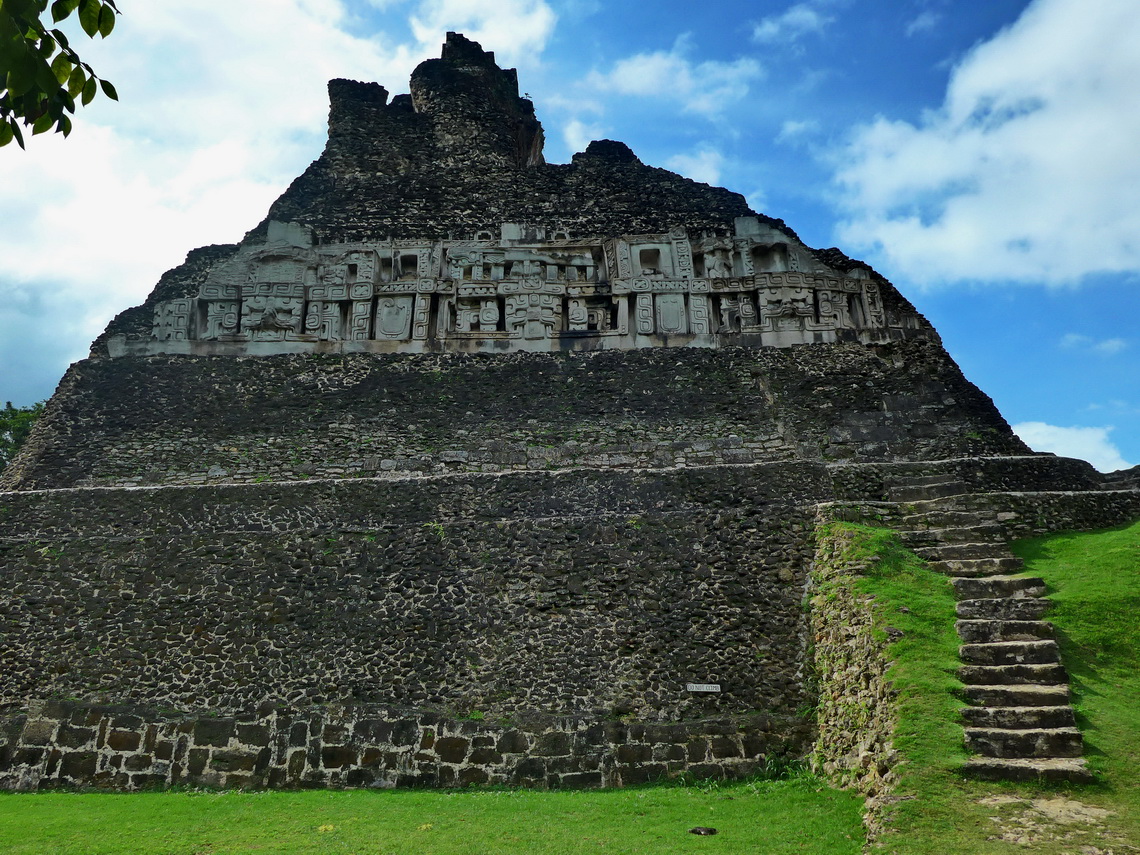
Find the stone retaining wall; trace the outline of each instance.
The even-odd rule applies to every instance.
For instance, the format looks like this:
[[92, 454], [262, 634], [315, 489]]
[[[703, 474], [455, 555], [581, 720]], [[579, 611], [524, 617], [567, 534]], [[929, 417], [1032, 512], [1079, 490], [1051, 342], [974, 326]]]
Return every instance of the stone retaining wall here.
[[622, 352], [481, 355], [447, 354], [87, 359], [71, 368], [22, 451], [0, 478], [0, 489], [252, 482], [593, 467], [603, 470], [750, 463], [776, 460], [919, 459], [1026, 452], [988, 399], [964, 379], [936, 342], [914, 340], [885, 345], [816, 345], [788, 348], [664, 348]]
[[620, 786], [688, 774], [700, 778], [738, 778], [762, 771], [769, 758], [801, 757], [810, 744], [811, 726], [800, 718], [756, 715], [674, 723], [643, 724], [583, 717], [531, 716], [517, 722], [463, 720], [381, 706], [324, 708], [299, 711], [271, 709], [244, 718], [180, 715], [142, 708], [95, 706], [63, 701], [39, 702], [30, 713], [0, 721], [0, 789], [25, 791], [65, 787], [102, 787], [126, 790], [180, 786], [248, 788], [455, 786], [497, 784], [546, 788]]
[[[365, 482], [357, 481], [191, 488], [66, 490], [0, 495], [0, 635], [6, 672], [0, 687], [0, 708], [20, 709], [26, 697], [58, 696], [230, 713], [270, 701], [295, 708], [328, 703], [389, 703], [495, 716], [529, 711], [659, 720], [693, 719], [758, 710], [789, 715], [809, 702], [803, 686], [805, 623], [800, 606], [811, 554], [809, 495], [827, 489], [822, 467], [778, 465], [643, 473], [562, 472]], [[689, 692], [687, 683], [721, 683], [719, 693]]]
[[1090, 531], [1126, 524], [1140, 518], [1140, 490], [1072, 492], [1067, 491], [1008, 493], [970, 496], [965, 505], [985, 511], [1002, 525], [1011, 539], [1037, 536], [1064, 531]]
[[[889, 666], [884, 643], [873, 633], [876, 623], [871, 602], [856, 590], [855, 582], [868, 565], [855, 562], [844, 554], [853, 536], [850, 532], [832, 533], [823, 528], [817, 530], [818, 546], [812, 570], [811, 623], [813, 635], [813, 662], [818, 685], [817, 722], [818, 734], [811, 757], [816, 770], [843, 786], [850, 786], [866, 796], [883, 795], [896, 780], [892, 769], [899, 759], [892, 743], [897, 718], [896, 693], [886, 676]], [[832, 521], [834, 516], [825, 509], [819, 516], [821, 527]]]
[[828, 467], [836, 498], [845, 501], [889, 501], [891, 485], [904, 479], [927, 476], [942, 476], [959, 480], [967, 492], [1004, 492], [1055, 490], [1091, 490], [1114, 489], [1105, 485], [1111, 482], [1085, 461], [1046, 454], [998, 456], [967, 456], [941, 460], [885, 462], [872, 462], [852, 464], [832, 463]]

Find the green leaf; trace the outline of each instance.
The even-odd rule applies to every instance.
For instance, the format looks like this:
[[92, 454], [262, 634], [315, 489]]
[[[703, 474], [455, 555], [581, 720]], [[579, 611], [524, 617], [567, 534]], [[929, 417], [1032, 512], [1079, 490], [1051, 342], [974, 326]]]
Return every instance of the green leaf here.
[[61, 53], [56, 56], [51, 65], [51, 69], [61, 87], [66, 84], [72, 72], [72, 65], [65, 53]]
[[13, 96], [20, 96], [27, 92], [34, 85], [37, 69], [37, 61], [35, 57], [27, 54], [13, 57], [7, 79], [7, 87]]
[[72, 129], [72, 124], [71, 119], [67, 116], [61, 116], [58, 121], [57, 132], [62, 133], [65, 138], [69, 135]]
[[69, 7], [67, 0], [57, 0], [52, 4], [51, 9], [52, 19], [53, 23], [57, 23], [65, 19], [72, 11]]
[[60, 46], [66, 51], [69, 47], [69, 43], [65, 34], [61, 30], [55, 29], [50, 33]]
[[104, 5], [101, 9], [99, 15], [98, 27], [100, 35], [104, 38], [108, 36], [112, 31], [115, 25], [115, 11], [108, 5]]
[[51, 67], [44, 59], [36, 57], [36, 92], [38, 96], [54, 98], [59, 90], [59, 85], [55, 75]]
[[94, 98], [97, 91], [96, 78], [89, 78], [83, 87], [81, 98], [82, 105], [86, 106]]
[[8, 121], [0, 122], [0, 147], [4, 147], [12, 141], [14, 137], [14, 134], [11, 126]]
[[113, 85], [109, 81], [101, 79], [99, 82], [104, 93], [109, 99], [117, 101], [118, 99], [117, 91]]
[[37, 135], [45, 132], [53, 127], [55, 123], [55, 119], [50, 115], [45, 113], [41, 116], [33, 123], [32, 130], [33, 135]]
[[99, 31], [99, 22], [101, 5], [98, 0], [80, 0], [79, 9], [79, 17], [80, 23], [84, 31], [88, 36], [93, 38]]
[[81, 67], [76, 65], [71, 72], [67, 82], [67, 90], [69, 95], [73, 98], [83, 90], [86, 79], [86, 75]]
[[56, 44], [50, 35], [45, 35], [40, 38], [40, 42], [37, 50], [40, 56], [44, 58], [50, 58], [56, 49]]

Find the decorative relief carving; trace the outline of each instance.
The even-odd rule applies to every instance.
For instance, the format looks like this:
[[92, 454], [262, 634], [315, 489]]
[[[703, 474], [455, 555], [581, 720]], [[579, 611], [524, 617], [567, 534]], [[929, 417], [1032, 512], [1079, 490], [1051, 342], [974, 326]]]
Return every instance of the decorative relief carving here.
[[358, 301], [351, 304], [348, 339], [352, 341], [365, 341], [371, 338], [372, 316], [372, 306], [371, 301]]
[[341, 340], [344, 336], [342, 317], [342, 304], [338, 302], [313, 301], [308, 303], [305, 321], [305, 334], [316, 336], [319, 340]]
[[636, 330], [638, 334], [647, 335], [652, 334], [654, 330], [653, 296], [650, 294], [638, 294], [636, 298]]
[[624, 241], [615, 241], [616, 249], [617, 267], [616, 278], [623, 279], [629, 279], [634, 275], [633, 266], [631, 258], [631, 250], [629, 244]]
[[561, 309], [561, 302], [554, 294], [529, 293], [508, 296], [506, 300], [506, 324], [509, 331], [522, 338], [534, 340], [548, 337], [555, 329], [559, 328], [559, 317]]
[[210, 301], [206, 303], [206, 323], [202, 338], [214, 340], [237, 335], [239, 331], [240, 313], [240, 302], [236, 300], [224, 300]]
[[679, 227], [666, 234], [528, 242], [390, 240], [384, 243], [303, 247], [278, 245], [245, 250], [213, 272], [194, 297], [163, 302], [156, 307], [152, 339], [157, 342], [217, 341], [240, 342], [390, 342], [395, 349], [447, 346], [447, 340], [516, 340], [525, 347], [561, 337], [620, 337], [606, 346], [633, 347], [630, 335], [681, 338], [755, 334], [776, 344], [834, 340], [838, 330], [885, 331], [887, 325], [916, 327], [915, 319], [887, 317], [876, 282], [864, 277], [848, 277], [818, 264], [795, 240], [767, 227], [731, 236], [706, 234], [694, 240]]
[[718, 315], [719, 327], [719, 332], [728, 333], [752, 332], [758, 329], [758, 318], [753, 295], [745, 292], [718, 295], [717, 300], [719, 311]]
[[691, 332], [695, 335], [706, 335], [713, 332], [711, 321], [709, 302], [710, 298], [706, 294], [694, 293], [689, 296], [689, 316]]
[[403, 340], [409, 338], [412, 320], [414, 296], [383, 296], [378, 298], [375, 316], [375, 330], [377, 338], [392, 340]]
[[167, 301], [156, 306], [153, 327], [153, 337], [160, 341], [181, 341], [190, 340], [191, 318], [194, 300], [185, 298]]
[[418, 294], [415, 298], [414, 310], [412, 323], [413, 325], [412, 338], [416, 340], [424, 340], [428, 338], [430, 325], [432, 296], [428, 294]]
[[257, 295], [246, 298], [241, 305], [241, 332], [249, 334], [252, 341], [282, 341], [294, 337], [301, 332], [301, 314], [303, 306], [303, 300], [296, 298], [287, 298]]
[[694, 270], [691, 244], [684, 229], [674, 229], [669, 232], [669, 237], [675, 261], [675, 274], [679, 277], [692, 280], [694, 274]]
[[685, 296], [681, 294], [658, 294], [656, 298], [656, 321], [657, 331], [666, 335], [676, 335], [688, 333], [687, 312], [685, 302]]

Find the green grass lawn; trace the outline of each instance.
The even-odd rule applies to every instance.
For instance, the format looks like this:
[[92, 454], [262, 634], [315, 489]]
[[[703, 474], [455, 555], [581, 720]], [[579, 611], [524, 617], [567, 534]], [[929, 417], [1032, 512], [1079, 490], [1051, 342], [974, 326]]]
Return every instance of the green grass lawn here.
[[[888, 811], [892, 833], [883, 838], [883, 851], [905, 855], [991, 855], [1032, 852], [1043, 855], [1139, 852], [1140, 843], [1140, 523], [1102, 532], [1062, 535], [1019, 542], [1014, 550], [1026, 560], [1026, 571], [1045, 578], [1055, 607], [1048, 617], [1056, 625], [1064, 662], [1073, 676], [1074, 699], [1089, 748], [1090, 764], [1100, 778], [1097, 784], [1044, 786], [975, 782], [956, 772], [965, 756], [955, 694], [958, 641], [953, 628], [954, 599], [946, 580], [926, 569], [887, 530], [863, 529], [862, 549], [883, 558], [872, 576], [861, 584], [877, 598], [881, 621], [904, 630], [905, 636], [891, 648], [895, 661], [890, 674], [900, 692], [900, 717], [896, 745], [907, 758], [895, 795], [902, 799]], [[1040, 811], [1058, 811], [1065, 822], [1048, 822]]]
[[[786, 780], [696, 786], [654, 786], [615, 790], [541, 792], [512, 790], [427, 791], [320, 791], [251, 793], [21, 794], [0, 796], [0, 852], [35, 853], [186, 855], [193, 853], [362, 853], [392, 855], [472, 855], [480, 853], [744, 853], [829, 853], [855, 855], [863, 843], [861, 798], [827, 787], [811, 776], [799, 775]], [[716, 836], [696, 836], [687, 831], [696, 825], [717, 828]]]

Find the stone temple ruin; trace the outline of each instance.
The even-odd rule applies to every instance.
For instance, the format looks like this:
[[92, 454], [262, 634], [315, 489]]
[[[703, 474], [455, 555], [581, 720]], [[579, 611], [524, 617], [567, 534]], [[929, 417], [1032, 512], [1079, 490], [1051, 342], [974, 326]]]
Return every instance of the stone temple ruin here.
[[[891, 692], [864, 603], [810, 599], [820, 580], [851, 573], [815, 541], [821, 522], [873, 518], [890, 525], [953, 582], [959, 598], [965, 736], [976, 775], [1077, 779], [1087, 773], [1040, 581], [1019, 576], [1005, 539], [1034, 532], [1111, 525], [1140, 515], [1135, 475], [1101, 476], [1084, 463], [1031, 453], [949, 357], [929, 323], [879, 274], [835, 249], [808, 249], [785, 223], [749, 210], [742, 196], [645, 165], [622, 143], [597, 141], [564, 165], [542, 161], [542, 129], [514, 77], [476, 44], [450, 33], [441, 56], [416, 68], [409, 93], [391, 99], [380, 85], [332, 80], [328, 146], [239, 244], [199, 248], [163, 277], [143, 305], [123, 311], [63, 379], [35, 433], [0, 479], [0, 787], [171, 786], [617, 785], [677, 775], [745, 776], [775, 757], [807, 755], [874, 788], [890, 777]], [[876, 712], [857, 733], [843, 718], [852, 703]]]

